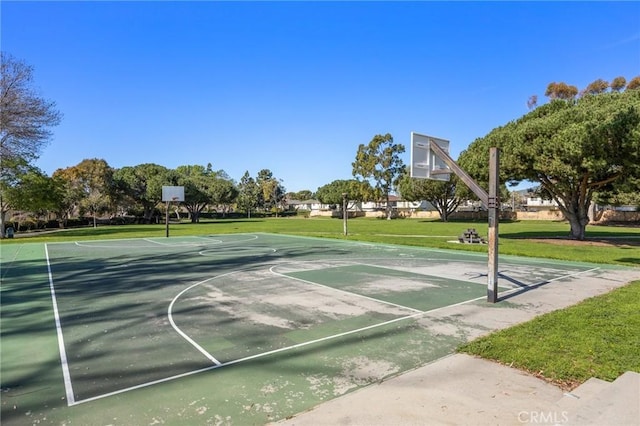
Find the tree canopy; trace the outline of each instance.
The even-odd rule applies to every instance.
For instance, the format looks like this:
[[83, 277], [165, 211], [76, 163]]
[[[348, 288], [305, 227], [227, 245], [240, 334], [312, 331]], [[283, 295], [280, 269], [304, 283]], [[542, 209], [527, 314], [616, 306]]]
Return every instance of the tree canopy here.
[[0, 234], [0, 238], [4, 238], [6, 215], [13, 206], [10, 201], [11, 197], [5, 192], [19, 183], [15, 178], [24, 174], [24, 170], [33, 160], [37, 159], [43, 147], [49, 140], [52, 134], [50, 128], [59, 124], [62, 115], [56, 110], [54, 102], [42, 99], [33, 87], [33, 68], [21, 61], [2, 51], [0, 57]]
[[391, 134], [388, 133], [384, 135], [375, 135], [368, 145], [360, 144], [357, 151], [355, 160], [352, 164], [353, 172], [354, 177], [360, 176], [366, 180], [371, 178], [375, 183], [375, 188], [386, 201], [386, 211], [387, 219], [391, 219], [391, 205], [389, 198], [391, 192], [397, 185], [400, 179], [405, 172], [405, 167], [400, 155], [406, 151], [404, 145], [395, 143]]
[[483, 182], [488, 181], [488, 150], [493, 146], [501, 148], [501, 159], [500, 172], [502, 181], [515, 182], [526, 180], [538, 182], [543, 192], [556, 202], [571, 225], [571, 237], [584, 240], [589, 206], [595, 193], [614, 183], [620, 183], [630, 178], [640, 176], [640, 90], [629, 90], [622, 92], [614, 92], [586, 95], [578, 99], [556, 99], [539, 107], [520, 118], [494, 130], [484, 137], [478, 138], [460, 155], [459, 162], [472, 176]]
[[127, 198], [125, 206], [139, 205], [143, 212], [143, 217], [146, 222], [150, 223], [155, 208], [158, 203], [162, 201], [162, 186], [172, 184], [172, 176], [170, 170], [162, 166], [151, 163], [147, 163], [134, 166], [126, 166], [119, 169], [114, 172], [114, 178], [123, 196]]
[[425, 200], [432, 204], [439, 214], [442, 222], [447, 222], [450, 215], [456, 210], [463, 200], [463, 198], [457, 195], [457, 189], [464, 184], [459, 181], [455, 175], [452, 175], [448, 181], [441, 181], [429, 179], [419, 179], [410, 177], [408, 173], [402, 177], [399, 183], [399, 190], [403, 199], [407, 201], [420, 201]]
[[576, 86], [570, 85], [563, 82], [557, 83], [552, 81], [547, 87], [545, 92], [545, 96], [547, 96], [551, 99], [565, 99], [565, 100], [574, 98], [579, 92]]
[[254, 178], [250, 176], [249, 171], [246, 170], [240, 181], [239, 186], [239, 191], [237, 203], [240, 208], [245, 210], [249, 219], [251, 216], [251, 211], [258, 206], [260, 189]]
[[95, 228], [96, 224], [96, 216], [113, 206], [114, 198], [116, 194], [113, 177], [113, 170], [104, 159], [85, 159], [75, 166], [57, 170], [53, 176], [63, 182], [66, 202], [74, 206], [79, 207], [81, 211], [88, 211], [93, 217]]
[[289, 200], [298, 200], [300, 201], [309, 200], [315, 197], [315, 195], [312, 191], [308, 190], [300, 190], [302, 191], [294, 192], [289, 192], [285, 195], [287, 196]]
[[198, 223], [203, 210], [210, 204], [214, 203], [215, 192], [218, 180], [223, 178], [219, 176], [228, 176], [222, 171], [213, 171], [210, 164], [206, 167], [199, 165], [186, 165], [177, 167], [175, 171], [177, 180], [177, 185], [184, 186], [185, 196], [185, 200], [182, 204], [188, 210], [192, 223]]
[[273, 173], [268, 169], [263, 169], [259, 171], [255, 181], [259, 189], [258, 194], [258, 206], [266, 210], [274, 210], [277, 217], [278, 213], [278, 210], [285, 201], [285, 197], [286, 191], [280, 180], [274, 177]]
[[0, 103], [0, 159], [12, 159], [21, 158], [29, 162], [37, 158], [44, 145], [50, 138], [52, 134], [50, 127], [58, 125], [61, 119], [61, 113], [55, 109], [55, 103], [40, 97], [33, 87], [33, 68], [22, 61], [16, 59], [11, 55], [1, 52]]
[[325, 204], [329, 204], [342, 205], [343, 199], [343, 194], [346, 194], [348, 201], [352, 204], [370, 199], [374, 191], [368, 181], [362, 181], [355, 179], [351, 179], [349, 180], [336, 180], [319, 188], [318, 189], [316, 195], [319, 201]]

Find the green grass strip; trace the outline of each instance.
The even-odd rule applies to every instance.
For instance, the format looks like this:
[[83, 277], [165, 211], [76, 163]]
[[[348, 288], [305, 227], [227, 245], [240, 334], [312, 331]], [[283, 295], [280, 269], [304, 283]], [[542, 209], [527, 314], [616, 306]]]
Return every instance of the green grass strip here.
[[485, 336], [460, 347], [457, 351], [479, 356], [527, 371], [569, 389], [573, 388], [592, 377], [611, 381], [627, 371], [640, 372], [640, 281], [636, 281], [607, 294], [591, 298], [571, 307], [543, 315], [525, 323]]
[[[453, 221], [445, 223], [433, 220], [412, 219], [385, 220], [366, 218], [348, 220], [349, 236], [343, 236], [343, 220], [327, 218], [261, 218], [256, 219], [226, 219], [202, 222], [197, 224], [185, 223], [171, 225], [170, 235], [174, 237], [185, 236], [259, 232], [411, 246], [470, 251], [480, 253], [487, 253], [487, 245], [450, 243], [467, 228], [475, 228], [483, 237], [487, 237], [487, 221]], [[587, 226], [587, 237], [590, 241], [572, 244], [563, 243], [562, 239], [568, 235], [569, 227], [566, 222], [544, 221], [517, 221], [500, 223], [500, 254], [617, 265], [640, 267], [640, 229], [636, 226]], [[100, 226], [96, 228], [77, 228], [45, 233], [20, 234], [15, 239], [3, 239], [1, 245], [106, 239], [139, 238], [163, 238], [166, 233], [165, 225], [124, 225], [120, 226]], [[609, 241], [605, 247], [598, 243], [602, 240]]]

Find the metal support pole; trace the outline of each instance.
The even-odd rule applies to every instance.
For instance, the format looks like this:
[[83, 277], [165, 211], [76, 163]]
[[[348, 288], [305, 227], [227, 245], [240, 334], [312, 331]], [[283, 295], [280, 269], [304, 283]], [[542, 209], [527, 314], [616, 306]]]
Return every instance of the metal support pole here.
[[166, 229], [166, 236], [168, 239], [169, 235], [169, 206], [170, 202], [168, 200], [166, 203], [166, 215], [165, 219]]
[[348, 236], [347, 223], [348, 218], [347, 205], [347, 198], [348, 194], [347, 193], [343, 193], [342, 195], [343, 199], [343, 208], [342, 206], [343, 214], [343, 232], [344, 236]]
[[463, 170], [457, 164], [442, 148], [435, 143], [432, 143], [430, 148], [474, 193], [488, 209], [488, 281], [487, 298], [488, 302], [493, 303], [497, 302], [498, 286], [498, 232], [500, 203], [499, 196], [499, 149], [495, 147], [490, 147], [489, 158], [489, 189], [488, 193], [482, 188]]
[[496, 303], [498, 292], [498, 243], [499, 213], [500, 208], [499, 191], [499, 149], [491, 146], [489, 156], [489, 175], [488, 208], [488, 278], [487, 301], [491, 303]]

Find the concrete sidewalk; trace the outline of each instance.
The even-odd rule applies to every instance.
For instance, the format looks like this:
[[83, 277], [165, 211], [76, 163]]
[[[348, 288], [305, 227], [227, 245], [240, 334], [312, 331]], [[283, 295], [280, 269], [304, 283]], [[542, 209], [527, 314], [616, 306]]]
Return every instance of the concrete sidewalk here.
[[640, 374], [628, 373], [621, 377], [620, 384], [597, 381], [597, 386], [589, 385], [581, 392], [579, 388], [569, 393], [563, 392], [560, 388], [510, 367], [462, 354], [456, 354], [383, 383], [369, 387], [330, 401], [312, 410], [280, 423], [293, 426], [312, 425], [488, 425], [523, 425], [527, 424], [636, 426], [640, 424]]
[[[329, 401], [277, 424], [290, 426], [323, 425], [517, 425], [527, 424], [640, 426], [640, 374], [628, 373], [612, 384], [603, 381], [591, 380], [569, 393], [549, 383], [513, 368], [462, 354], [456, 354], [441, 359], [415, 370]], [[605, 293], [630, 281], [640, 279], [639, 270], [601, 271], [573, 283], [554, 282], [510, 298], [499, 307], [487, 305], [460, 305], [426, 316], [421, 322], [425, 326], [443, 333], [463, 333], [471, 339], [495, 330], [512, 326], [541, 314], [569, 306], [587, 298]], [[443, 328], [443, 319], [447, 320], [447, 327]], [[451, 326], [452, 317], [456, 322]]]
[[282, 423], [288, 425], [465, 425], [511, 425], [526, 422], [531, 415], [545, 411], [564, 395], [561, 389], [519, 371], [492, 362], [460, 354], [447, 357], [429, 365], [377, 385], [372, 386], [333, 400]]

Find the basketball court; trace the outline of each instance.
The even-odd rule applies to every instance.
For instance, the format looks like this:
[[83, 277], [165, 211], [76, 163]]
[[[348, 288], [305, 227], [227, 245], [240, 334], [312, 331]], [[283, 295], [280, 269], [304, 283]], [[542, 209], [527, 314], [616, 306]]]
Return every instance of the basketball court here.
[[624, 268], [503, 256], [500, 261], [499, 304], [487, 303], [487, 256], [483, 254], [266, 234], [232, 234], [204, 236], [11, 245], [3, 248], [3, 291], [2, 424], [41, 422], [115, 423], [192, 422], [220, 424], [261, 424], [282, 419], [359, 388], [417, 368], [452, 353], [459, 344], [495, 328], [497, 324], [460, 314], [473, 307], [517, 317], [517, 299], [529, 291], [543, 291], [551, 283], [562, 288], [578, 288], [588, 280], [608, 279]]

